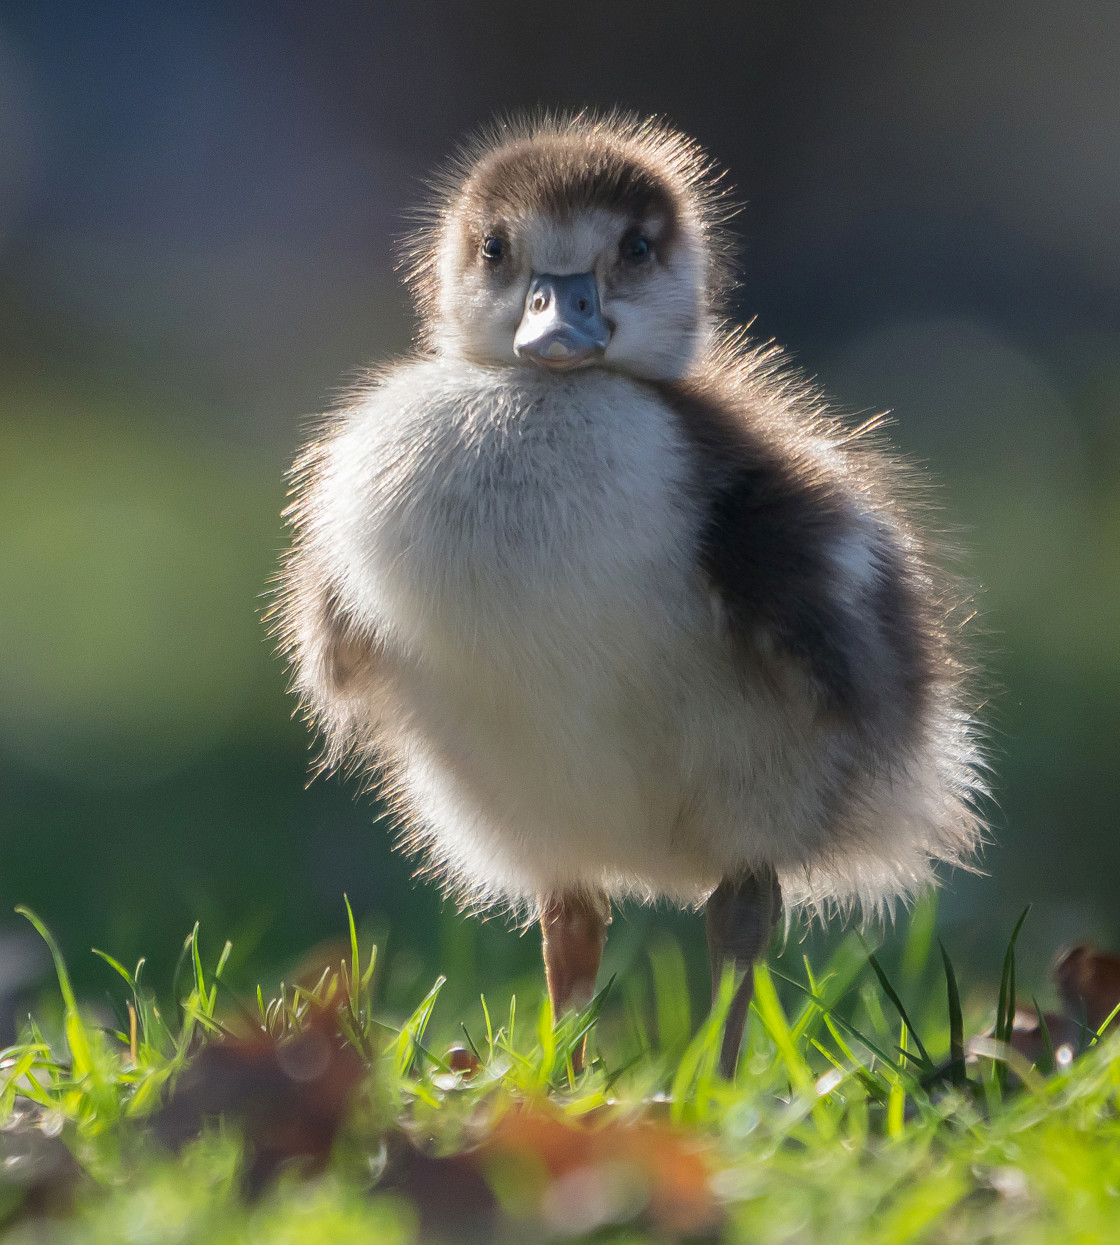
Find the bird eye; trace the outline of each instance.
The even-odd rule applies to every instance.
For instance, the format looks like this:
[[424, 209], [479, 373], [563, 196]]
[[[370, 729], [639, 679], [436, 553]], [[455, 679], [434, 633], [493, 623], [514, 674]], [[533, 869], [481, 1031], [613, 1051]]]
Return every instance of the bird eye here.
[[648, 238], [639, 234], [633, 234], [624, 238], [620, 246], [620, 253], [623, 260], [635, 263], [639, 263], [648, 259], [652, 253], [652, 247]]
[[502, 240], [496, 236], [490, 235], [483, 240], [481, 251], [483, 257], [490, 262], [497, 262], [503, 258], [505, 251], [505, 246]]

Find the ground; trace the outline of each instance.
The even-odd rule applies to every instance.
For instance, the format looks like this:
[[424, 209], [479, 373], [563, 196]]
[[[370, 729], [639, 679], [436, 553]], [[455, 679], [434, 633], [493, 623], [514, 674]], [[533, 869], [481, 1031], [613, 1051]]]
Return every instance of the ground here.
[[[24, 1042], [2, 1054], [0, 1211], [12, 1242], [217, 1243], [381, 1242], [396, 1244], [545, 1241], [810, 1243], [1114, 1241], [1120, 1228], [1120, 1046], [1091, 1008], [1032, 1022], [1015, 1014], [1014, 936], [1004, 962], [994, 1022], [964, 1007], [949, 957], [933, 950], [929, 929], [911, 933], [902, 964], [928, 986], [920, 1027], [913, 1024], [879, 957], [854, 935], [816, 973], [805, 960], [797, 981], [760, 966], [744, 1056], [734, 1086], [716, 1076], [717, 1036], [731, 981], [710, 1013], [692, 1025], [679, 957], [662, 948], [652, 969], [653, 997], [608, 986], [586, 1011], [553, 1027], [549, 1012], [492, 1016], [483, 1002], [478, 1032], [441, 1030], [438, 981], [402, 1025], [378, 1012], [376, 953], [361, 950], [351, 917], [349, 955], [316, 978], [248, 1004], [219, 991], [226, 952], [212, 973], [202, 963], [197, 928], [185, 944], [190, 986], [169, 1020], [135, 974], [105, 956], [121, 987], [121, 1026], [102, 1027], [77, 1003], [63, 959], [37, 917], [27, 914], [53, 948], [59, 986], [58, 1031], [48, 1040], [32, 1020]], [[580, 1073], [572, 1065], [586, 1033], [589, 1058]]]

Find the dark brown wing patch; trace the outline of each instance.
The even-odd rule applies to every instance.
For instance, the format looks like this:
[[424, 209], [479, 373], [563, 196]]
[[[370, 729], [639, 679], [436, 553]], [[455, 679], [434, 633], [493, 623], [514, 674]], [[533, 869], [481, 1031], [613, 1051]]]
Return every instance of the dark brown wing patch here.
[[[814, 450], [808, 433], [787, 422], [768, 420], [764, 400], [752, 407], [750, 395], [708, 376], [692, 380], [659, 383], [656, 387], [676, 414], [695, 458], [696, 484], [706, 516], [699, 553], [700, 567], [724, 605], [731, 641], [747, 662], [758, 669], [760, 645], [767, 641], [810, 672], [825, 709], [842, 717], [870, 738], [899, 743], [916, 725], [933, 681], [940, 642], [908, 554], [887, 515], [868, 519], [866, 496], [875, 482], [861, 478], [858, 462], [849, 463], [854, 479], [828, 467]], [[837, 549], [854, 537], [868, 542], [873, 573], [865, 584], [845, 583]]]

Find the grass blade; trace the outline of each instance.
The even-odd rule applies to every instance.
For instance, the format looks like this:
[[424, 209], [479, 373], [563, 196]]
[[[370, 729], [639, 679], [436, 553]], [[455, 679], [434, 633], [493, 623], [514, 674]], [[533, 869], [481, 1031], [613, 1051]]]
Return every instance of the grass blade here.
[[944, 944], [938, 938], [938, 944], [942, 959], [946, 982], [950, 1039], [950, 1079], [953, 1085], [963, 1089], [967, 1083], [967, 1071], [965, 1061], [963, 1015], [955, 971]]
[[732, 1004], [735, 988], [734, 972], [731, 966], [727, 966], [722, 976], [716, 997], [710, 1011], [682, 1054], [672, 1079], [669, 1094], [671, 1102], [670, 1115], [673, 1123], [678, 1125], [702, 1118], [703, 1112], [699, 1088], [712, 1080], [716, 1066], [723, 1029]]
[[[889, 1092], [887, 1112], [887, 1134], [893, 1140], [898, 1140], [902, 1136], [905, 1119], [905, 1088], [902, 1076], [893, 1079]], [[900, 1030], [899, 1046], [902, 1056], [900, 1070], [904, 1072], [908, 1052], [908, 1036], [913, 1034], [907, 1021], [903, 1019]]]
[[[1004, 958], [997, 1009], [994, 1037], [996, 1042], [1009, 1045], [1013, 1029], [1016, 1006], [1015, 957], [1015, 947], [1019, 933], [1031, 908], [1028, 903], [1021, 914], [1013, 930]], [[1001, 1094], [1006, 1087], [1007, 1067], [1005, 1062], [997, 1060], [993, 1062], [994, 1079]]]
[[91, 948], [92, 954], [100, 958], [120, 975], [133, 990], [136, 984], [134, 978], [122, 964], [107, 953], [96, 948]]
[[779, 1000], [771, 975], [766, 964], [755, 964], [753, 1003], [767, 1032], [777, 1048], [790, 1080], [797, 1092], [807, 1095], [812, 1093], [814, 1079], [809, 1068], [797, 1047], [787, 1018]]
[[1120, 1013], [1120, 1002], [1118, 1002], [1098, 1028], [1095, 1031], [1091, 1040], [1090, 1045], [1094, 1044], [1102, 1038], [1106, 1031]]
[[892, 1058], [873, 1040], [835, 1010], [835, 1005], [830, 1005], [799, 982], [772, 969], [768, 969], [772, 976], [792, 986], [810, 997], [822, 1011], [826, 1026], [846, 1057], [856, 1064], [860, 1063], [858, 1057], [843, 1040], [838, 1030], [843, 1029], [884, 1065], [891, 1066], [893, 1062]]
[[868, 961], [875, 973], [882, 988], [912, 1037], [919, 1056], [918, 1061], [926, 1071], [932, 1070], [933, 1064], [897, 993], [878, 960], [877, 955], [867, 948]]
[[910, 914], [909, 930], [903, 945], [900, 969], [901, 979], [909, 983], [916, 983], [922, 977], [932, 950], [937, 913], [937, 891], [930, 891], [915, 903]]
[[662, 1052], [673, 1053], [683, 1049], [689, 1041], [692, 1027], [687, 979], [684, 958], [678, 943], [666, 938], [650, 950], [649, 957], [652, 970], [658, 1041]]
[[440, 975], [420, 1004], [402, 1028], [397, 1040], [394, 1063], [397, 1076], [403, 1078], [408, 1075], [422, 1042], [424, 1034], [439, 995], [446, 983], [446, 977]]
[[21, 905], [14, 910], [29, 921], [46, 944], [51, 954], [64, 1004], [64, 1026], [73, 1066], [72, 1071], [75, 1079], [79, 1079], [93, 1070], [93, 1052], [85, 1025], [79, 1013], [76, 999], [65, 963], [59, 948], [46, 926], [31, 909]]
[[356, 995], [359, 989], [362, 978], [360, 968], [360, 958], [355, 920], [348, 896], [344, 893], [343, 897], [347, 915], [351, 958], [350, 978], [349, 982], [350, 990], [350, 998], [352, 1005], [356, 1003]]
[[1045, 1065], [1038, 1070], [1046, 1075], [1054, 1072], [1057, 1066], [1056, 1057], [1049, 1026], [1036, 998], [1032, 997], [1032, 1001], [1037, 1015], [1045, 1060]]

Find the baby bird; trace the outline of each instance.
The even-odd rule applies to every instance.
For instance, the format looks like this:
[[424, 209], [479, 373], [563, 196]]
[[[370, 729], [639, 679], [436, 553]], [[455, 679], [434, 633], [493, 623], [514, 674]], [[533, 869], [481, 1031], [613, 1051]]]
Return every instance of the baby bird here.
[[757, 348], [717, 319], [730, 278], [722, 182], [694, 142], [654, 121], [584, 114], [499, 126], [456, 163], [410, 253], [422, 335], [415, 355], [381, 370], [324, 424], [295, 467], [294, 534], [279, 601], [280, 626], [305, 712], [325, 738], [324, 765], [351, 759], [380, 778], [397, 811], [404, 841], [467, 907], [505, 906], [541, 923], [547, 982], [555, 1016], [590, 1000], [615, 898], [705, 905], [714, 989], [727, 965], [739, 976], [719, 1060], [724, 1075], [734, 1075], [751, 991], [751, 972], [786, 904], [876, 909], [927, 884], [934, 861], [966, 862], [982, 835], [983, 767], [951, 603], [928, 544], [903, 503], [912, 485], [873, 433], [843, 426], [772, 348]]

